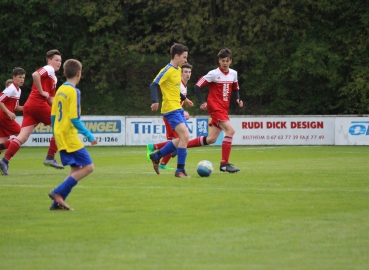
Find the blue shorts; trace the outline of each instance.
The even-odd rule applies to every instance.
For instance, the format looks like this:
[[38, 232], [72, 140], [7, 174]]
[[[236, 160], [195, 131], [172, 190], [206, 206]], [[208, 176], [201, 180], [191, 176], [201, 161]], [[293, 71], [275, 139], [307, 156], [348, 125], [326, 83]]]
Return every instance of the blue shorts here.
[[179, 109], [168, 113], [163, 114], [163, 116], [168, 122], [173, 130], [175, 130], [175, 128], [178, 124], [183, 123], [185, 124], [188, 129], [188, 126], [187, 121], [184, 115], [184, 111], [183, 109]]
[[64, 166], [69, 165], [72, 167], [86, 166], [92, 164], [92, 160], [90, 156], [85, 148], [83, 148], [79, 150], [74, 152], [68, 153], [67, 151], [63, 150], [60, 151], [60, 155], [61, 161]]

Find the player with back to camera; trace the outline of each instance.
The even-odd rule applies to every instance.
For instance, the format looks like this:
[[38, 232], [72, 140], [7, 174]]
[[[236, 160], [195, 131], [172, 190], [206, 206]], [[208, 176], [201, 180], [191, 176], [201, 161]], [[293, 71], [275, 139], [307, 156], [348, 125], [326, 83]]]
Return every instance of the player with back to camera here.
[[49, 192], [49, 196], [53, 201], [50, 210], [73, 210], [65, 201], [72, 189], [78, 182], [91, 173], [94, 169], [91, 157], [78, 137], [78, 133], [83, 134], [93, 146], [97, 144], [97, 140], [83, 124], [80, 118], [81, 109], [80, 98], [80, 91], [76, 86], [80, 81], [82, 73], [82, 65], [78, 60], [70, 59], [63, 64], [64, 74], [67, 80], [57, 91], [54, 102], [52, 106], [51, 119], [54, 134], [59, 151], [62, 164], [65, 166], [70, 165], [71, 169], [69, 174], [65, 180], [58, 186]]
[[20, 87], [24, 84], [25, 78], [26, 73], [24, 69], [19, 67], [15, 67], [12, 72], [13, 79], [7, 80], [5, 84], [5, 88], [0, 95], [0, 144], [6, 147], [0, 149], [0, 154], [2, 149], [6, 149], [10, 144], [11, 141], [9, 140], [10, 136], [15, 136], [19, 134], [21, 129], [19, 124], [15, 120], [16, 118], [15, 111], [23, 111], [23, 106], [19, 106], [19, 100], [21, 95], [21, 91]]
[[188, 106], [193, 106], [192, 102], [180, 93], [181, 75], [181, 67], [187, 62], [188, 54], [188, 48], [181, 44], [176, 43], [170, 48], [171, 61], [163, 68], [159, 72], [152, 83], [150, 85], [150, 91], [152, 99], [151, 111], [157, 111], [159, 106], [158, 95], [158, 89], [160, 86], [163, 98], [161, 112], [163, 116], [168, 122], [171, 128], [178, 134], [178, 138], [168, 142], [163, 148], [156, 152], [151, 153], [149, 157], [153, 163], [153, 167], [156, 173], [160, 175], [159, 168], [160, 159], [176, 151], [177, 149], [177, 168], [175, 172], [175, 177], [188, 177], [185, 171], [185, 166], [187, 154], [187, 144], [189, 140], [189, 132], [187, 123], [181, 103], [181, 99]]
[[[181, 82], [180, 89], [181, 93], [185, 96], [187, 96], [187, 84], [191, 76], [192, 69], [192, 65], [188, 64], [190, 63], [186, 63], [182, 65]], [[163, 120], [165, 124], [166, 130], [166, 136], [168, 141], [172, 140], [178, 137], [177, 133], [173, 130], [167, 120], [163, 117]], [[150, 160], [150, 155], [152, 151], [160, 149], [166, 145], [167, 141], [166, 142], [162, 142], [154, 144], [147, 144], [147, 153], [146, 155], [149, 162]], [[172, 170], [173, 168], [169, 167], [167, 164], [171, 158], [176, 156], [177, 152], [176, 151], [174, 152], [163, 157], [163, 158], [160, 163], [159, 168], [160, 169], [168, 169]], [[186, 110], [184, 113], [186, 120], [190, 119], [189, 118], [189, 114]], [[183, 101], [181, 101], [181, 105], [183, 105]]]
[[[209, 126], [213, 127], [208, 136], [200, 136], [188, 142], [187, 148], [197, 147], [215, 143], [221, 132], [223, 129], [225, 136], [222, 142], [222, 159], [220, 163], [220, 171], [225, 172], [234, 173], [239, 171], [239, 169], [234, 167], [229, 161], [232, 146], [232, 142], [235, 131], [229, 119], [228, 112], [230, 104], [230, 98], [233, 90], [236, 97], [236, 101], [240, 107], [243, 107], [243, 103], [240, 98], [237, 71], [230, 68], [232, 61], [232, 52], [227, 48], [220, 50], [217, 56], [218, 57], [219, 67], [208, 72], [208, 74], [200, 78], [195, 85], [194, 89], [202, 110], [207, 110], [212, 120]], [[207, 102], [203, 101], [200, 89], [206, 86], [209, 86], [209, 94], [207, 98]]]
[[[20, 132], [18, 136], [12, 140], [4, 156], [0, 161], [0, 169], [4, 175], [8, 175], [8, 168], [10, 160], [20, 149], [21, 145], [27, 141], [30, 135], [38, 124], [42, 123], [46, 126], [51, 124], [50, 114], [51, 112], [51, 105], [53, 101], [56, 89], [57, 80], [55, 72], [59, 70], [61, 65], [61, 53], [57, 50], [51, 50], [46, 53], [46, 59], [47, 65], [39, 69], [32, 74], [33, 80], [32, 90], [26, 102], [23, 107], [23, 119]], [[47, 155], [43, 165], [59, 169], [63, 169], [64, 167], [56, 162], [54, 158], [57, 151], [57, 148], [54, 137], [52, 137], [50, 143]], [[0, 149], [4, 147], [4, 145], [0, 145]]]

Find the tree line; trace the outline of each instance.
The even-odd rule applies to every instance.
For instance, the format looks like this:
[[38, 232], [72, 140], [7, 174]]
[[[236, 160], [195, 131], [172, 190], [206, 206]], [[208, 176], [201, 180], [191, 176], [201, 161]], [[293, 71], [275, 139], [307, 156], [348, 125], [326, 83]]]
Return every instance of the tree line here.
[[[19, 65], [27, 71], [26, 81], [23, 87], [21, 103], [27, 99], [32, 83], [31, 73], [46, 64], [45, 55], [49, 49], [59, 49], [63, 59], [74, 58], [83, 62], [83, 77], [79, 87], [82, 92], [82, 104], [83, 114], [98, 115], [149, 115], [150, 102], [149, 85], [160, 69], [170, 61], [169, 48], [175, 41], [189, 46], [189, 61], [193, 66], [192, 78], [189, 84], [189, 96], [195, 103], [195, 107], [188, 110], [193, 114], [205, 114], [200, 111], [192, 88], [198, 78], [217, 66], [216, 53], [225, 46], [232, 50], [234, 59], [231, 67], [238, 71], [241, 96], [245, 104], [244, 108], [238, 108], [235, 103], [231, 104], [231, 114], [263, 115], [273, 114], [304, 115], [343, 114], [367, 114], [369, 109], [369, 47], [369, 10], [365, 1], [323, 0], [250, 0], [244, 1], [210, 0], [177, 1], [171, 0], [112, 0], [108, 1], [74, 0], [0, 0], [0, 29], [2, 40], [0, 44], [0, 80], [4, 82], [11, 77], [12, 68]], [[61, 69], [58, 73], [59, 85], [64, 81]]]

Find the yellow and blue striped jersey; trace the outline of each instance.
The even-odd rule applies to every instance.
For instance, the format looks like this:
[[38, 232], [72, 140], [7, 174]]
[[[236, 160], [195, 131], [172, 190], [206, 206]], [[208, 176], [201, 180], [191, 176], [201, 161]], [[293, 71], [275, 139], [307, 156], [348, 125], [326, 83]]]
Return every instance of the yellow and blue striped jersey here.
[[162, 114], [170, 112], [182, 108], [181, 104], [180, 95], [181, 73], [181, 67], [175, 67], [169, 63], [167, 66], [160, 70], [160, 71], [154, 80], [160, 87], [162, 94], [162, 99], [163, 99], [161, 111]]
[[58, 150], [65, 150], [70, 153], [79, 150], [83, 148], [84, 146], [78, 137], [78, 131], [73, 124], [71, 120], [72, 119], [80, 118], [81, 109], [80, 106], [80, 90], [76, 88], [73, 84], [66, 82], [57, 90], [53, 103], [52, 107], [51, 116], [55, 118], [53, 127], [53, 131], [58, 148]]

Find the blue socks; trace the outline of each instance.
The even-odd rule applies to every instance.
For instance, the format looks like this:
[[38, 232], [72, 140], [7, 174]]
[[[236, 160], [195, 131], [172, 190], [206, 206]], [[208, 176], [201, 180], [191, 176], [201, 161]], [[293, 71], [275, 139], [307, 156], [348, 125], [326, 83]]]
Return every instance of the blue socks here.
[[187, 148], [177, 148], [177, 154], [178, 158], [177, 165], [177, 171], [184, 171], [184, 169], [186, 161], [187, 152]]
[[[156, 152], [155, 154], [155, 158], [157, 159], [161, 159], [161, 158], [166, 156], [166, 155], [170, 154], [176, 150], [177, 149], [174, 145], [172, 141], [171, 141], [165, 145], [162, 149], [159, 150], [161, 151]], [[161, 156], [158, 155], [159, 152], [161, 153]]]
[[66, 198], [69, 194], [74, 186], [77, 185], [78, 181], [76, 181], [73, 177], [69, 176], [66, 180], [53, 190], [56, 192], [56, 193], [62, 196], [65, 201]]

